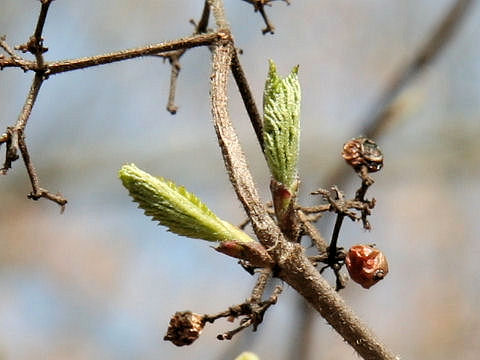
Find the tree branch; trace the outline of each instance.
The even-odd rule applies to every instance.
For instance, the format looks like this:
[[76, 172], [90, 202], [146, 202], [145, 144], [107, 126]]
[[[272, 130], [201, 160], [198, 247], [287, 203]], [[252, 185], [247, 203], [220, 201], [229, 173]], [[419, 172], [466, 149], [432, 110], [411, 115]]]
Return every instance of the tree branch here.
[[[34, 33], [26, 44], [17, 47], [24, 52], [30, 52], [36, 57], [35, 68], [35, 75], [24, 105], [15, 125], [7, 128], [6, 137], [6, 153], [4, 165], [1, 171], [4, 175], [11, 166], [12, 162], [19, 158], [18, 151], [20, 151], [32, 186], [32, 191], [27, 197], [36, 200], [43, 197], [55, 202], [61, 206], [62, 212], [67, 201], [61, 194], [52, 194], [47, 190], [40, 187], [38, 175], [32, 162], [27, 147], [25, 137], [25, 129], [32, 110], [45, 77], [46, 70], [45, 70], [43, 54], [47, 50], [43, 45], [42, 33], [49, 7], [52, 0], [42, 0], [41, 8]], [[1, 46], [11, 55], [11, 59], [16, 60], [16, 56], [8, 48], [5, 43]]]
[[[170, 85], [169, 90], [169, 94], [166, 109], [173, 115], [177, 113], [178, 107], [175, 103], [176, 89], [177, 82], [180, 71], [181, 70], [180, 59], [186, 51], [186, 49], [180, 49], [160, 56], [168, 59], [171, 66]], [[207, 0], [205, 0], [204, 5], [200, 19], [197, 25], [193, 19], [189, 20], [195, 27], [194, 35], [205, 33], [207, 32], [208, 24], [210, 13], [210, 7]]]
[[260, 200], [245, 158], [235, 131], [229, 119], [227, 103], [227, 82], [231, 60], [234, 49], [230, 42], [225, 42], [221, 43], [214, 48], [213, 55], [213, 70], [211, 78], [211, 106], [214, 125], [227, 169], [231, 182], [250, 219], [251, 219], [253, 228], [259, 239], [266, 248], [272, 247], [284, 237], [280, 232], [277, 226], [268, 214], [266, 209]]
[[426, 67], [434, 61], [450, 41], [464, 19], [468, 9], [474, 2], [471, 0], [457, 0], [435, 27], [431, 34], [410, 61], [401, 68], [393, 78], [377, 102], [373, 105], [371, 113], [367, 115], [366, 121], [362, 122], [365, 126], [360, 133], [368, 138], [375, 139], [379, 134], [391, 118], [392, 111], [392, 105], [403, 89], [407, 87]]
[[[227, 37], [224, 41], [217, 44], [213, 51], [213, 69], [211, 77], [211, 103], [214, 126], [230, 180], [252, 223], [254, 231], [262, 244], [270, 249], [270, 253], [277, 263], [276, 275], [297, 290], [361, 356], [367, 359], [396, 359], [395, 355], [379, 342], [371, 331], [361, 323], [352, 311], [319, 273], [306, 256], [302, 247], [298, 244], [287, 242], [277, 226], [269, 216], [266, 209], [260, 201], [237, 136], [230, 121], [227, 106], [227, 88], [228, 72], [234, 50], [231, 38]], [[220, 1], [215, 1], [217, 9], [221, 8]], [[223, 15], [223, 10], [219, 9], [218, 13]], [[225, 23], [217, 18], [217, 23]]]
[[[353, 135], [361, 134], [372, 139], [377, 139], [386, 132], [388, 126], [396, 114], [394, 110], [396, 101], [403, 90], [409, 86], [413, 80], [419, 76], [426, 68], [430, 64], [434, 62], [442, 53], [454, 36], [464, 21], [467, 14], [467, 9], [475, 3], [471, 0], [457, 0], [435, 26], [431, 34], [408, 62], [399, 68], [388, 85], [373, 105], [361, 124], [366, 124]], [[340, 185], [344, 183], [353, 173], [349, 167], [341, 163], [321, 182], [324, 184], [335, 184]], [[303, 307], [305, 314], [301, 315], [302, 323], [298, 326], [305, 329], [313, 316], [313, 312], [310, 307]], [[303, 353], [308, 353], [308, 350], [302, 349]]]
[[[194, 47], [210, 45], [221, 38], [218, 33], [211, 33], [207, 34], [202, 34], [158, 44], [154, 44], [132, 49], [123, 50], [115, 52], [93, 56], [69, 60], [65, 60], [54, 62], [48, 62], [44, 64], [46, 71], [46, 75], [51, 75], [69, 71], [91, 67], [150, 55], [158, 54], [175, 50], [192, 48]], [[10, 59], [0, 59], [0, 68], [9, 67], [19, 67], [19, 60], [15, 61]], [[38, 64], [34, 62], [22, 59], [21, 64], [23, 68], [35, 71], [39, 70]]]
[[122, 51], [89, 57], [73, 60], [67, 60], [48, 64], [49, 74], [54, 74], [67, 71], [101, 65], [149, 55], [157, 54], [174, 50], [191, 48], [201, 46], [210, 45], [219, 39], [220, 35], [217, 33], [213, 33], [209, 34], [201, 34], [173, 41], [166, 42]]
[[242, 67], [239, 60], [237, 51], [235, 51], [232, 56], [231, 69], [239, 91], [242, 97], [243, 102], [249, 116], [250, 120], [255, 132], [257, 139], [261, 147], [262, 151], [264, 151], [263, 132], [263, 123], [262, 118], [258, 111], [255, 101], [250, 89], [249, 85]]
[[[261, 15], [265, 23], [266, 27], [262, 30], [262, 34], [264, 34], [269, 33], [274, 34], [274, 32], [275, 28], [268, 18], [264, 8], [266, 5], [271, 6], [271, 2], [276, 1], [274, 0], [242, 0], [244, 1], [251, 4], [254, 8], [254, 12], [260, 12]], [[283, 1], [288, 5], [290, 5], [290, 4], [289, 0], [280, 0]]]
[[290, 256], [280, 265], [281, 269], [279, 277], [285, 281], [307, 300], [348, 343], [365, 359], [386, 359], [393, 360], [399, 358], [381, 343], [371, 331], [360, 320], [353, 312], [339, 295], [331, 287], [306, 257], [301, 247], [297, 244], [287, 243], [287, 247], [295, 248], [290, 251]]

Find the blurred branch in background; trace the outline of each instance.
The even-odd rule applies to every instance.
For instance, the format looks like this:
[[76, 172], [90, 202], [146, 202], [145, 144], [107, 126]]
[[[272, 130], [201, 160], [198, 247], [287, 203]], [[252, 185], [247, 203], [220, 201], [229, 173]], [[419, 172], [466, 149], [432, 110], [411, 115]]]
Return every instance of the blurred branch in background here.
[[[474, 2], [471, 0], [457, 0], [440, 21], [435, 26], [431, 34], [424, 43], [407, 63], [401, 67], [393, 76], [390, 82], [374, 104], [364, 120], [360, 122], [361, 126], [352, 136], [361, 135], [374, 140], [383, 135], [398, 115], [401, 110], [396, 107], [396, 102], [404, 90], [430, 65], [434, 62], [454, 37], [455, 33], [460, 27], [466, 17], [467, 11]], [[343, 164], [332, 171], [322, 184], [335, 184], [339, 186], [343, 184], [348, 178], [350, 173], [348, 167], [343, 166]]]
[[[475, 1], [469, 0], [457, 0], [434, 27], [431, 34], [408, 62], [401, 66], [393, 76], [390, 82], [373, 105], [364, 120], [360, 122], [361, 126], [357, 133], [350, 135], [355, 136], [361, 134], [371, 139], [377, 139], [385, 134], [402, 110], [397, 105], [397, 101], [401, 95], [423, 71], [437, 59], [451, 42], [465, 19], [469, 9]], [[299, 298], [297, 310], [301, 313], [296, 317], [300, 320], [297, 329], [304, 329], [298, 338], [293, 339], [291, 346], [291, 358], [296, 358], [300, 360], [306, 360], [311, 358], [310, 350], [313, 342], [313, 320], [316, 315], [315, 311], [301, 298]], [[336, 168], [329, 172], [327, 177], [321, 182], [322, 186], [333, 184], [343, 187], [352, 174], [348, 166], [340, 163]]]

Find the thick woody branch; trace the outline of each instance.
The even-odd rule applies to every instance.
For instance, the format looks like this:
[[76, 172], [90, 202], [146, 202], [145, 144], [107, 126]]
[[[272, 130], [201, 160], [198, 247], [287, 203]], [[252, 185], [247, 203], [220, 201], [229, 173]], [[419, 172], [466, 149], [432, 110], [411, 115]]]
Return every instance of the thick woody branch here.
[[274, 246], [279, 241], [285, 241], [277, 226], [268, 214], [267, 210], [261, 202], [255, 186], [244, 155], [237, 136], [229, 117], [227, 103], [227, 82], [231, 60], [234, 49], [231, 43], [227, 41], [215, 47], [213, 54], [213, 72], [211, 78], [211, 107], [215, 130], [217, 134], [218, 140], [231, 182], [251, 221], [255, 232], [262, 244], [267, 248]]
[[[237, 195], [252, 221], [253, 228], [261, 243], [266, 247], [270, 247], [273, 257], [277, 262], [277, 275], [298, 291], [360, 355], [366, 359], [396, 359], [395, 355], [379, 342], [371, 331], [365, 327], [341, 298], [318, 272], [304, 253], [304, 249], [298, 244], [287, 242], [274, 222], [269, 216], [265, 207], [261, 204], [237, 136], [229, 118], [227, 103], [227, 90], [228, 70], [230, 66], [234, 47], [228, 40], [215, 46], [213, 53], [213, 69], [211, 77], [211, 105], [214, 125], [228, 174]], [[212, 0], [211, 3], [218, 25], [225, 24], [222, 2]]]
[[329, 284], [319, 273], [305, 255], [302, 248], [297, 244], [287, 243], [285, 251], [291, 255], [281, 265], [281, 270], [279, 277], [289, 284], [307, 300], [314, 309], [318, 311], [337, 332], [365, 359], [377, 360], [382, 359], [394, 360], [399, 358], [387, 348], [376, 337], [361, 321], [348, 306], [340, 296], [333, 290]]
[[396, 359], [395, 355], [379, 342], [371, 331], [365, 326], [319, 273], [306, 256], [302, 247], [298, 244], [286, 242], [278, 227], [269, 216], [265, 207], [261, 204], [237, 136], [230, 121], [227, 106], [227, 87], [228, 73], [234, 49], [232, 44], [227, 41], [215, 47], [213, 53], [213, 72], [211, 78], [211, 96], [213, 120], [219, 143], [230, 180], [237, 194], [252, 222], [255, 233], [263, 245], [271, 248], [271, 253], [277, 262], [276, 275], [298, 291], [364, 359]]
[[212, 11], [213, 15], [214, 18], [216, 23], [217, 29], [221, 30], [222, 29], [229, 29], [229, 25], [226, 19], [222, 0], [208, 0], [208, 2]]

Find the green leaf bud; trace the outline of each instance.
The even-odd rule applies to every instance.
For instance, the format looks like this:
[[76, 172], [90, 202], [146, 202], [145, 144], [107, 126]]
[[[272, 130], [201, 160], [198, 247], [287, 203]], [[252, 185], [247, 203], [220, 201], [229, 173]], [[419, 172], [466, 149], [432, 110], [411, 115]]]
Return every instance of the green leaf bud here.
[[297, 75], [299, 66], [295, 66], [287, 77], [282, 79], [278, 75], [275, 63], [270, 59], [269, 66], [269, 71], [265, 85], [263, 100], [264, 119], [263, 136], [266, 159], [272, 175], [274, 179], [288, 187], [292, 186], [297, 181], [297, 166], [299, 150], [300, 120], [299, 122], [300, 112], [301, 90]]
[[250, 242], [255, 241], [234, 225], [220, 219], [197, 197], [184, 188], [162, 178], [155, 177], [141, 170], [133, 164], [123, 166], [119, 172], [119, 177], [133, 199], [144, 211], [146, 215], [151, 217], [172, 232], [179, 235], [211, 241], [225, 241]]

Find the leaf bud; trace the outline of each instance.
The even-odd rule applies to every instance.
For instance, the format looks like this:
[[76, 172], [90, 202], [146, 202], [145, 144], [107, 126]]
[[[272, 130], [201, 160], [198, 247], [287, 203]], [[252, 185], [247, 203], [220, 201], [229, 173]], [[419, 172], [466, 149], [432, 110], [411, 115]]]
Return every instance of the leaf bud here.
[[273, 260], [270, 256], [265, 248], [258, 242], [253, 241], [248, 243], [240, 241], [233, 240], [229, 241], [223, 241], [214, 249], [219, 252], [235, 258], [243, 260], [248, 261], [251, 266], [256, 267], [267, 268], [273, 266]]

